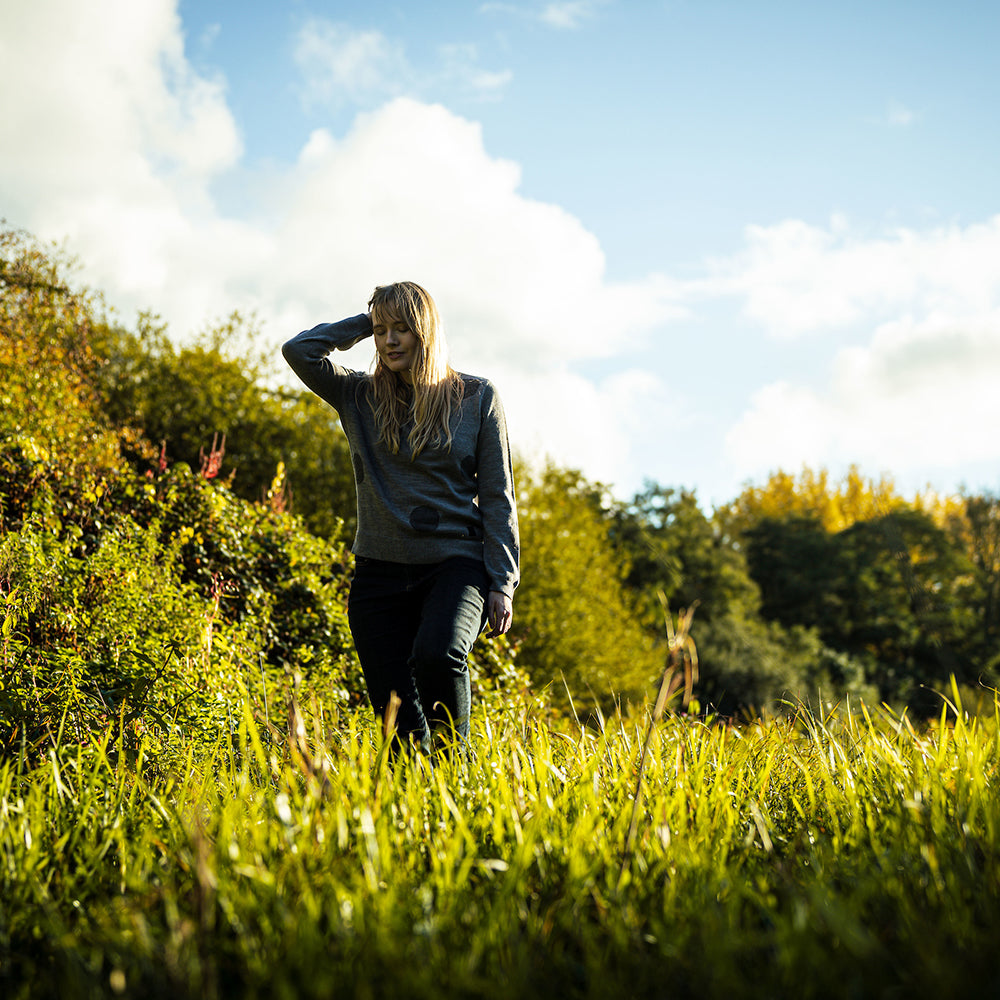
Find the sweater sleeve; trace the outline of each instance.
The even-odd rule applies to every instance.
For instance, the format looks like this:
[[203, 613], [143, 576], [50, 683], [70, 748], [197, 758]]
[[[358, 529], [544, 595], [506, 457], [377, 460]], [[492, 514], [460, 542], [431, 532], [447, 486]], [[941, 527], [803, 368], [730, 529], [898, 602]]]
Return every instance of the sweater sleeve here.
[[324, 323], [302, 332], [284, 344], [282, 350], [284, 358], [307, 387], [340, 411], [344, 393], [351, 380], [351, 374], [349, 370], [329, 360], [328, 355], [334, 350], [346, 350], [373, 334], [372, 325], [367, 312], [333, 323]]
[[505, 417], [501, 401], [492, 385], [488, 383], [483, 398], [483, 410], [479, 435], [477, 471], [479, 503], [484, 533], [484, 563], [491, 582], [491, 589], [512, 597], [519, 580], [519, 536], [512, 465]]

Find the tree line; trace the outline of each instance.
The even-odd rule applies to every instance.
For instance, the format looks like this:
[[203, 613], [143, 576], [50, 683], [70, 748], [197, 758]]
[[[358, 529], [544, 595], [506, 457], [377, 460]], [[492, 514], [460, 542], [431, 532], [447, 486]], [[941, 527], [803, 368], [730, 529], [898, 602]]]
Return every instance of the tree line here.
[[[191, 642], [213, 663], [204, 653], [206, 623], [248, 684], [257, 658], [265, 669], [322, 673], [347, 701], [362, 691], [340, 607], [350, 574], [355, 494], [350, 456], [334, 411], [308, 392], [283, 385], [275, 347], [238, 313], [180, 344], [153, 315], [125, 324], [91, 290], [70, 287], [71, 264], [29, 234], [0, 231], [0, 599], [5, 602], [4, 662], [38, 679], [78, 660], [82, 687], [134, 683], [152, 699], [163, 648], [179, 649], [190, 689], [225, 691], [218, 668], [192, 674]], [[700, 671], [696, 709], [727, 715], [781, 710], [786, 702], [862, 698], [934, 713], [951, 676], [967, 687], [995, 685], [1000, 664], [1000, 499], [990, 494], [902, 497], [887, 477], [875, 481], [854, 468], [840, 480], [820, 470], [776, 474], [711, 511], [689, 490], [654, 483], [627, 500], [572, 469], [518, 462], [517, 482], [522, 535], [522, 578], [511, 642], [477, 649], [476, 673], [483, 690], [501, 693], [529, 685], [557, 709], [608, 713], [652, 697], [666, 658], [665, 614], [692, 607]], [[131, 619], [140, 614], [159, 625], [143, 640]], [[124, 596], [125, 565], [147, 576]], [[101, 593], [123, 602], [114, 613], [99, 614]], [[59, 563], [64, 592], [45, 574]]]

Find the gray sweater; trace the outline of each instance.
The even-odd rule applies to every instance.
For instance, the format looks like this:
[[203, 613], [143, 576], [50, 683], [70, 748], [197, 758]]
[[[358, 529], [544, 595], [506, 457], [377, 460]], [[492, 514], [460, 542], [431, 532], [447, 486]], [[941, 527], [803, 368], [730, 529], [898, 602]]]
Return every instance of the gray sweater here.
[[452, 443], [450, 451], [431, 444], [412, 461], [407, 435], [410, 427], [404, 427], [397, 455], [378, 442], [379, 432], [371, 405], [371, 376], [333, 364], [327, 357], [333, 349], [346, 350], [373, 333], [367, 313], [330, 324], [322, 324], [303, 332], [283, 345], [283, 355], [304, 384], [336, 409], [352, 452], [357, 497], [358, 527], [352, 551], [359, 556], [411, 564], [434, 563], [456, 555], [483, 559], [492, 589], [512, 597], [519, 578], [519, 543], [512, 470], [505, 419], [500, 398], [488, 380], [462, 374], [464, 390], [460, 411], [452, 416]]

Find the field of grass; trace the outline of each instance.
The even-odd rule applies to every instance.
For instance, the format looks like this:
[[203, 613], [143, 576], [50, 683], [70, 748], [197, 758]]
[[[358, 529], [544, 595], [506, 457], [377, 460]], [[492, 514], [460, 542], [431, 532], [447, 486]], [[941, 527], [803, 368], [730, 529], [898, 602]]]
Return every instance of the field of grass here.
[[207, 755], [170, 746], [125, 753], [113, 742], [58, 752], [30, 765], [14, 758], [0, 768], [0, 994], [8, 998], [117, 996], [150, 998], [303, 997], [948, 997], [970, 988], [985, 996], [1000, 995], [1000, 803], [998, 783], [1000, 703], [975, 717], [948, 703], [937, 723], [917, 729], [890, 713], [857, 711], [731, 726], [671, 715], [655, 725], [640, 787], [635, 839], [628, 832], [648, 719], [610, 720], [592, 731], [553, 721], [529, 704], [477, 714], [467, 760], [416, 757], [388, 767], [368, 715], [292, 703], [291, 724], [246, 703], [237, 707], [233, 731]]

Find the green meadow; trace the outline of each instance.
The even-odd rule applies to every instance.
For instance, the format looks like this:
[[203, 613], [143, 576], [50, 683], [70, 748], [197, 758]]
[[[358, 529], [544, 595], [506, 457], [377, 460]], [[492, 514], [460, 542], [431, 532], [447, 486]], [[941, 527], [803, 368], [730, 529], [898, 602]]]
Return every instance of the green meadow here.
[[[669, 713], [661, 720], [613, 718], [591, 728], [552, 722], [533, 704], [477, 713], [467, 758], [417, 756], [389, 767], [366, 713], [302, 709], [289, 689], [276, 726], [244, 695], [232, 735], [206, 753], [121, 751], [111, 733], [90, 745], [51, 751], [32, 767], [11, 759], [0, 770], [2, 895], [0, 983], [7, 997], [834, 997], [952, 996], [969, 987], [986, 996], [1000, 984], [995, 952], [1000, 923], [1000, 805], [997, 792], [999, 703], [978, 717], [945, 702], [939, 719], [918, 729], [888, 712], [844, 711], [824, 720], [802, 711], [785, 719], [732, 726]], [[628, 833], [638, 790], [635, 836]]]

